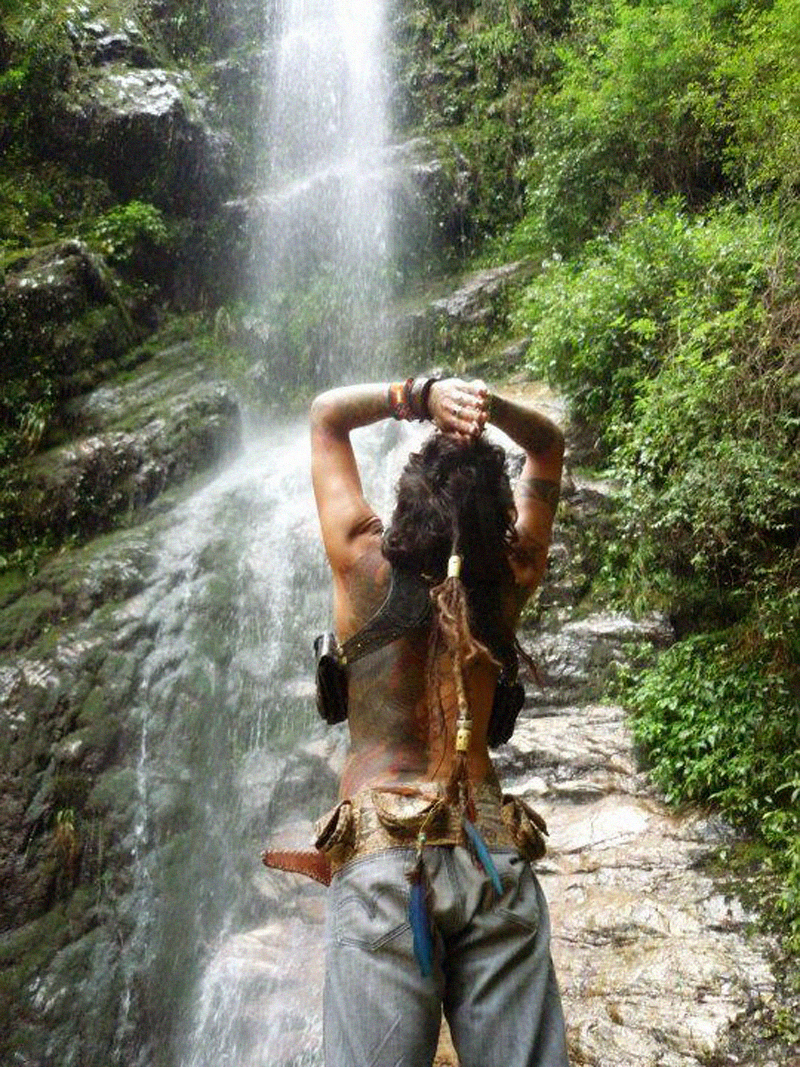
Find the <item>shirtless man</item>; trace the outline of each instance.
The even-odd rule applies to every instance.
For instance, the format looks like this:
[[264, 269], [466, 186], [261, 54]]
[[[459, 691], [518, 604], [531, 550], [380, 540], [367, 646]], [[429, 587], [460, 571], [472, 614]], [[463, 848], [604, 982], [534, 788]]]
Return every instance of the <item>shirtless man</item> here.
[[[462, 1067], [568, 1067], [563, 1020], [550, 954], [548, 910], [535, 876], [510, 832], [522, 811], [504, 803], [486, 744], [500, 668], [516, 660], [514, 633], [523, 604], [539, 584], [544, 571], [561, 476], [564, 437], [555, 425], [536, 410], [491, 394], [482, 382], [451, 379], [346, 386], [320, 394], [311, 407], [312, 473], [323, 541], [333, 575], [335, 628], [340, 643], [360, 631], [382, 605], [399, 572], [422, 584], [433, 605], [432, 617], [348, 665], [348, 717], [351, 745], [341, 784], [342, 804], [319, 844], [336, 860], [329, 898], [324, 1019], [326, 1067], [422, 1067], [432, 1064], [443, 1007]], [[396, 510], [387, 531], [365, 499], [350, 439], [351, 430], [391, 417], [430, 419], [438, 430], [409, 462], [399, 484]], [[501, 450], [482, 436], [489, 421], [523, 448], [526, 459], [512, 497]]]

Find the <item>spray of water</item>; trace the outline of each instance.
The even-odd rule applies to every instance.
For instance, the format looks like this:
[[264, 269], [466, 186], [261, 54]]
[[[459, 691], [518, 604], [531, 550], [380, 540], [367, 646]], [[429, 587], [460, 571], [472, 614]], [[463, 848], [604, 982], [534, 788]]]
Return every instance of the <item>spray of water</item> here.
[[[215, 491], [212, 507], [193, 519], [195, 529], [206, 531], [209, 523], [236, 533], [223, 552], [236, 572], [226, 604], [232, 632], [228, 656], [220, 658], [220, 632], [206, 624], [202, 602], [193, 609], [204, 633], [190, 658], [197, 660], [213, 632], [205, 666], [195, 671], [205, 682], [188, 686], [201, 706], [213, 702], [225, 726], [203, 726], [200, 749], [208, 770], [205, 789], [194, 791], [193, 839], [203, 859], [189, 861], [178, 896], [193, 901], [167, 924], [173, 931], [191, 909], [195, 938], [207, 945], [186, 1003], [185, 1040], [179, 1043], [183, 1067], [272, 1067], [321, 1063], [322, 893], [319, 887], [258, 869], [253, 862], [267, 835], [281, 834], [294, 845], [307, 846], [311, 820], [334, 798], [336, 753], [344, 744], [344, 730], [325, 733], [314, 717], [309, 648], [312, 633], [327, 623], [329, 593], [309, 484], [305, 426], [269, 433]], [[375, 337], [386, 336], [387, 266], [390, 242], [388, 200], [380, 154], [386, 142], [383, 5], [379, 0], [284, 0], [269, 96], [266, 162], [259, 232], [261, 295], [269, 314], [289, 312], [313, 324], [310, 378], [339, 380], [384, 370], [375, 364]], [[392, 453], [406, 429], [383, 433], [364, 436], [362, 463], [377, 500], [386, 499], [404, 447]]]
[[257, 214], [256, 271], [262, 300], [274, 316], [291, 314], [303, 339], [292, 357], [310, 361], [307, 375], [317, 382], [348, 377], [363, 367], [365, 352], [372, 360], [378, 336], [387, 347], [386, 299], [391, 239], [385, 164], [382, 154], [387, 138], [383, 3], [379, 0], [286, 0], [281, 12], [281, 28], [267, 89], [268, 100], [265, 150], [264, 191]]

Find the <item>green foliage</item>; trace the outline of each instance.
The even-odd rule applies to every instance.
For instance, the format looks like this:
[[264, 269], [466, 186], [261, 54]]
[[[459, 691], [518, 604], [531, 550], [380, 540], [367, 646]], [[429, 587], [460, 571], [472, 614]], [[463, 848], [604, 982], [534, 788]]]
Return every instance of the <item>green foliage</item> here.
[[655, 377], [677, 351], [686, 359], [699, 359], [704, 351], [717, 353], [716, 365], [723, 374], [737, 335], [763, 321], [762, 299], [771, 285], [770, 261], [778, 239], [778, 228], [756, 215], [740, 215], [734, 210], [721, 210], [704, 218], [688, 215], [677, 201], [659, 207], [644, 201], [636, 205], [619, 237], [598, 239], [586, 245], [581, 256], [567, 262], [555, 255], [523, 295], [514, 318], [518, 329], [532, 335], [532, 370], [569, 389], [577, 414], [587, 420], [602, 420], [610, 444], [626, 434], [643, 382]]
[[36, 139], [37, 125], [52, 95], [64, 86], [74, 60], [73, 51], [68, 32], [68, 22], [73, 9], [69, 0], [19, 0], [3, 13], [3, 29], [8, 45], [7, 68], [0, 73], [0, 145], [13, 139], [27, 141]]
[[512, 318], [518, 331], [531, 337], [531, 372], [546, 375], [569, 394], [574, 411], [602, 443], [612, 472], [620, 483], [619, 537], [606, 543], [602, 579], [626, 602], [642, 608], [657, 603], [671, 612], [680, 633], [717, 629], [682, 641], [642, 677], [628, 699], [636, 715], [636, 734], [670, 800], [709, 802], [759, 834], [782, 887], [773, 904], [800, 950], [800, 491], [800, 233], [793, 212], [730, 205], [694, 215], [676, 199], [662, 204], [644, 197], [629, 203], [614, 233], [594, 239], [569, 261], [553, 255], [520, 299]]
[[731, 127], [733, 133], [726, 152], [734, 175], [741, 172], [750, 184], [757, 187], [778, 187], [789, 193], [800, 187], [800, 79], [797, 74], [800, 61], [800, 0], [778, 0], [765, 10], [756, 12], [744, 20], [743, 31], [720, 64], [718, 76], [724, 91], [719, 97], [721, 105], [712, 118], [720, 128]]
[[722, 590], [754, 580], [764, 567], [777, 566], [800, 536], [800, 285], [797, 278], [800, 236], [767, 217], [724, 209], [704, 218], [691, 218], [674, 204], [634, 217], [616, 240], [600, 239], [588, 245], [583, 256], [570, 262], [551, 262], [526, 293], [513, 321], [531, 336], [532, 370], [568, 390], [576, 415], [589, 423], [603, 442], [622, 485], [622, 526], [626, 544], [612, 564], [623, 585], [656, 588], [664, 571], [683, 582], [699, 579], [710, 589]]
[[55, 241], [67, 234], [74, 234], [76, 227], [85, 226], [88, 219], [108, 208], [111, 198], [106, 182], [84, 175], [77, 175], [64, 166], [53, 162], [9, 162], [0, 178], [0, 257], [13, 259], [20, 250]]
[[712, 77], [720, 47], [715, 6], [684, 2], [632, 4], [618, 0], [608, 4], [587, 4], [574, 17], [573, 34], [557, 48], [561, 70], [537, 100], [534, 149], [519, 162], [520, 176], [527, 186], [526, 216], [516, 242], [532, 254], [567, 253], [608, 223], [633, 190], [647, 190], [661, 195], [678, 193], [700, 203], [721, 185], [721, 138], [714, 125], [706, 120]]
[[161, 211], [151, 204], [137, 200], [132, 200], [125, 204], [116, 206], [98, 218], [88, 229], [87, 238], [89, 244], [115, 266], [131, 265], [134, 259], [152, 248], [165, 248], [169, 241], [170, 234]]
[[[800, 657], [794, 661], [791, 677], [774, 667], [786, 651], [780, 640], [768, 640], [766, 633], [740, 628], [731, 632], [691, 637], [664, 653], [655, 667], [645, 672], [628, 694], [635, 736], [646, 752], [655, 778], [671, 801], [713, 802], [732, 820], [757, 833], [769, 847], [769, 862], [782, 877], [783, 889], [774, 904], [785, 921], [796, 944], [800, 948], [800, 693]], [[800, 599], [795, 595], [787, 623], [800, 633]]]

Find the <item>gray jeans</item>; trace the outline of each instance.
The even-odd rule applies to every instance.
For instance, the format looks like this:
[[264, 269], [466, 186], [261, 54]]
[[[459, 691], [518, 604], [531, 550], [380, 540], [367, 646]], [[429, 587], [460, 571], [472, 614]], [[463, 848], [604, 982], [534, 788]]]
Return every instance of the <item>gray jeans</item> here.
[[435, 926], [436, 960], [432, 976], [423, 979], [413, 953], [412, 936], [406, 915], [409, 889], [405, 874], [414, 861], [414, 850], [397, 849], [357, 858], [346, 865], [331, 882], [326, 930], [327, 952], [324, 1006], [325, 1067], [428, 1067], [433, 1062], [443, 1007], [463, 1067], [568, 1067], [563, 1015], [550, 953], [549, 916], [541, 888], [529, 864], [510, 851], [492, 853], [505, 891], [498, 900], [486, 876], [462, 847], [426, 847], [426, 865], [433, 888], [432, 912]]

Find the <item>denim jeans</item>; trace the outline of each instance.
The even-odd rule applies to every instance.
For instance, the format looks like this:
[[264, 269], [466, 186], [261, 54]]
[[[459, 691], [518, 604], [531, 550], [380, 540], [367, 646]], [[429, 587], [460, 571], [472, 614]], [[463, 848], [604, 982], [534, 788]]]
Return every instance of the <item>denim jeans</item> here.
[[407, 919], [409, 887], [405, 874], [414, 862], [414, 851], [400, 848], [356, 858], [335, 875], [331, 884], [326, 930], [326, 971], [324, 1005], [325, 1067], [430, 1067], [436, 1048], [443, 1007], [462, 1067], [568, 1067], [563, 1015], [550, 953], [550, 930], [546, 902], [530, 865], [513, 852], [492, 853], [504, 888], [498, 899], [487, 877], [462, 847], [427, 847], [424, 858], [433, 889], [432, 911], [437, 958], [431, 977], [423, 978], [413, 952], [412, 935]]

